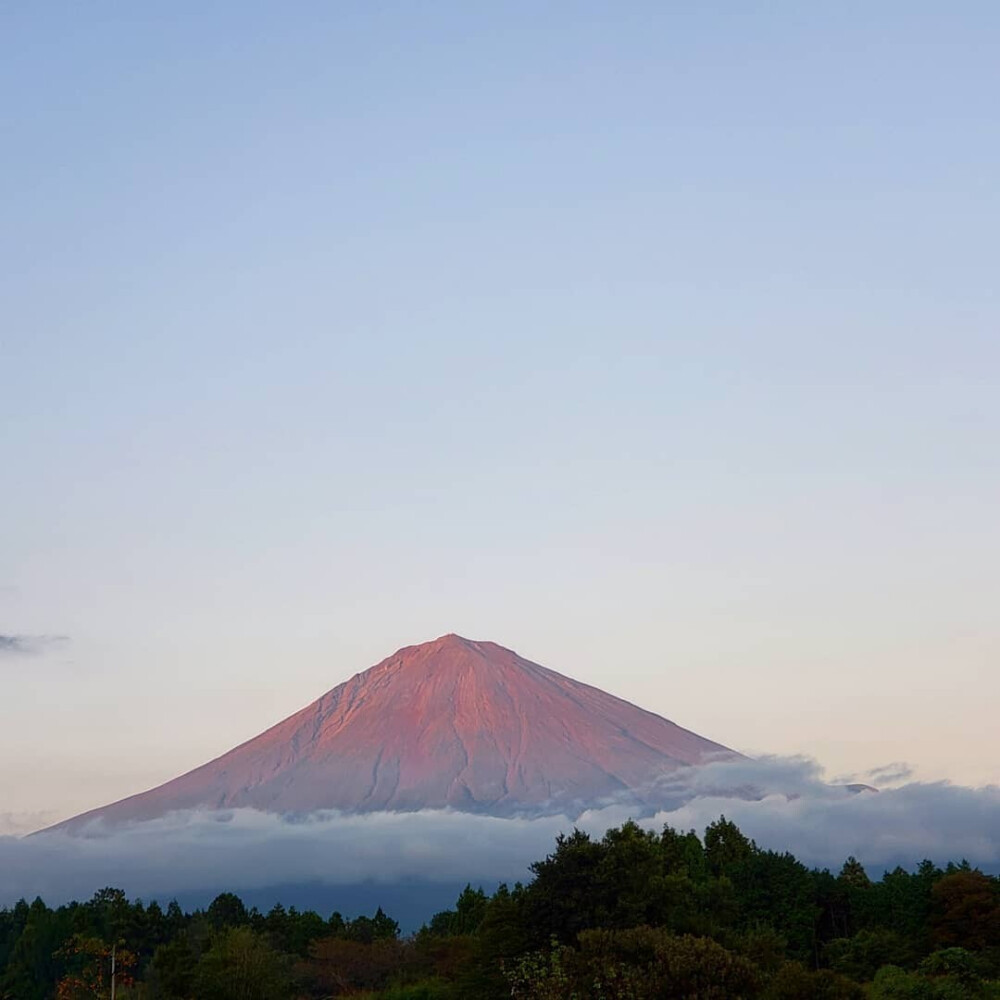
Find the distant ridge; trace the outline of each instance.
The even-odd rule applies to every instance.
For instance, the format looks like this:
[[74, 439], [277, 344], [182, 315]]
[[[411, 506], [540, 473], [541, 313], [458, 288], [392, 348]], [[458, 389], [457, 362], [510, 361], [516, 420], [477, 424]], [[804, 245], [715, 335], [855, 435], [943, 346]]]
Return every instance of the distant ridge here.
[[248, 808], [286, 814], [332, 809], [348, 812], [403, 811], [444, 808], [502, 816], [565, 813], [573, 815], [621, 796], [641, 802], [644, 790], [670, 772], [718, 756], [738, 757], [734, 752], [625, 701], [532, 662], [499, 645], [449, 634], [427, 643], [406, 647], [338, 686], [302, 710], [213, 761], [153, 789], [81, 815], [51, 828], [75, 831], [97, 819], [113, 824], [151, 819], [176, 810]]

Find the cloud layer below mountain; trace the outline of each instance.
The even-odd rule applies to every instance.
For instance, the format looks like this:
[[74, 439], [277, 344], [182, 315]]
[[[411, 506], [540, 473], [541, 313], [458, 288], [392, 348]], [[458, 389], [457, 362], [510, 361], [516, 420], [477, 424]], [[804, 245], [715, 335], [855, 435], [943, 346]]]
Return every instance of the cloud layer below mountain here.
[[[385, 883], [417, 878], [433, 881], [527, 880], [530, 863], [551, 851], [556, 834], [576, 826], [597, 835], [628, 818], [634, 806], [612, 803], [572, 819], [565, 816], [505, 819], [447, 811], [355, 815], [321, 812], [302, 817], [285, 817], [248, 810], [186, 812], [114, 829], [94, 824], [83, 834], [48, 833], [26, 838], [0, 837], [0, 905], [41, 894], [50, 903], [85, 897], [106, 884], [121, 886], [131, 895], [164, 897], [212, 886], [236, 890], [292, 883], [356, 884], [368, 880]], [[723, 813], [763, 847], [790, 851], [807, 864], [837, 868], [849, 854], [857, 856], [874, 872], [899, 864], [910, 866], [926, 856], [938, 862], [964, 858], [989, 870], [1000, 870], [1000, 787], [975, 789], [946, 783], [909, 783], [875, 792], [856, 792], [824, 782], [821, 770], [814, 761], [795, 757], [708, 764], [668, 778], [677, 805], [641, 819], [643, 826], [701, 830]], [[905, 775], [905, 768], [894, 767], [886, 774]]]

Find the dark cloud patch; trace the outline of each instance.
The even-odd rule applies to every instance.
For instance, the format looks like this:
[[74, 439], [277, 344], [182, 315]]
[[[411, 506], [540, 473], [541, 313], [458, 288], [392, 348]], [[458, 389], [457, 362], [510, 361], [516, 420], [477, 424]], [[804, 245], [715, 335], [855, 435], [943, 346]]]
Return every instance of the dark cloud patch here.
[[[96, 821], [75, 835], [55, 831], [26, 838], [0, 837], [0, 905], [39, 894], [51, 902], [88, 896], [107, 883], [122, 886], [131, 895], [168, 897], [212, 885], [247, 891], [283, 883], [355, 884], [367, 880], [388, 885], [415, 878], [444, 883], [514, 881], [529, 878], [529, 864], [551, 852], [556, 835], [575, 826], [597, 835], [634, 815], [634, 803], [610, 803], [575, 817], [499, 818], [446, 811], [344, 815], [331, 811], [290, 818], [248, 810], [178, 812], [164, 818], [115, 828]], [[713, 763], [669, 776], [672, 789], [687, 788], [683, 801], [640, 818], [643, 826], [699, 831], [724, 813], [763, 847], [790, 851], [809, 865], [838, 868], [849, 855], [856, 855], [875, 875], [898, 864], [911, 867], [926, 857], [939, 863], [963, 858], [990, 871], [1000, 871], [1000, 787], [976, 789], [946, 783], [913, 783], [864, 795], [824, 781], [817, 763], [805, 758], [773, 758], [761, 760]]]
[[64, 643], [68, 642], [68, 637], [60, 635], [34, 635], [0, 634], [0, 656], [25, 656], [39, 654]]

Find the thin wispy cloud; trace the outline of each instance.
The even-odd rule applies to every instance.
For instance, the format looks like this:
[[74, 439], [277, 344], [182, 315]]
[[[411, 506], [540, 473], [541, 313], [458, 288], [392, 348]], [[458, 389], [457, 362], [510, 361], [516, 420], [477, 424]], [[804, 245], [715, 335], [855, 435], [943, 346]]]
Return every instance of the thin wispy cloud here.
[[37, 655], [69, 641], [68, 637], [63, 635], [29, 635], [0, 633], [0, 656], [8, 657]]
[[882, 788], [901, 784], [908, 781], [914, 777], [915, 770], [910, 764], [900, 761], [895, 761], [859, 772], [839, 776], [836, 780], [840, 784], [857, 783]]
[[908, 780], [913, 776], [914, 770], [910, 765], [904, 762], [895, 762], [883, 766], [870, 769], [865, 775], [866, 779], [877, 785], [897, 784]]

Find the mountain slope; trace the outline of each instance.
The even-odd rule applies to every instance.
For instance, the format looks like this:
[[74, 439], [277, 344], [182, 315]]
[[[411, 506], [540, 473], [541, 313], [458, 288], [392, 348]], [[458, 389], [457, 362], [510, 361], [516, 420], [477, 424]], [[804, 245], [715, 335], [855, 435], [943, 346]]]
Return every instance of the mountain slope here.
[[577, 811], [619, 795], [636, 795], [666, 772], [732, 751], [631, 704], [524, 659], [497, 644], [448, 635], [431, 642], [405, 648], [332, 690], [304, 709], [215, 760], [158, 787], [66, 821], [59, 827], [75, 829], [96, 818], [114, 822], [148, 819], [179, 809], [248, 807], [280, 813], [304, 813], [326, 808], [354, 812], [443, 808], [506, 815]]

